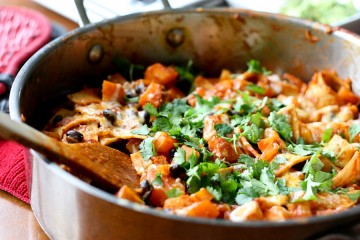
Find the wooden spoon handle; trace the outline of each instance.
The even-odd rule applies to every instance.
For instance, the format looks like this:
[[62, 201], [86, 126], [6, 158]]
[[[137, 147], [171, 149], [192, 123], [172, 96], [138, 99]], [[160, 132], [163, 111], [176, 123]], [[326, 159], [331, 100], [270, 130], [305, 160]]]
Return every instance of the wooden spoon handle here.
[[25, 146], [33, 149], [43, 153], [48, 153], [50, 154], [58, 152], [59, 147], [56, 140], [47, 136], [46, 135], [23, 123], [14, 121], [6, 114], [0, 111], [0, 137], [7, 140], [12, 140], [16, 141]]

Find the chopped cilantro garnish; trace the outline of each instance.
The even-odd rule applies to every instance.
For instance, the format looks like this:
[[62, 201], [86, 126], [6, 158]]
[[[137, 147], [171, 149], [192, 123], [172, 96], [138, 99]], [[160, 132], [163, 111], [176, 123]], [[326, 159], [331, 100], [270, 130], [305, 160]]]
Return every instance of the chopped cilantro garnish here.
[[149, 137], [147, 138], [141, 142], [140, 146], [139, 144], [140, 152], [141, 154], [144, 159], [144, 160], [148, 160], [151, 157], [156, 155], [156, 152], [154, 148], [153, 141], [154, 138], [153, 137]]
[[180, 189], [176, 188], [172, 188], [171, 190], [168, 190], [165, 192], [168, 198], [174, 198], [179, 196], [182, 195], [182, 191]]
[[259, 127], [255, 124], [251, 124], [250, 126], [244, 126], [243, 129], [242, 135], [248, 140], [253, 143], [256, 143], [263, 137], [264, 133], [264, 129]]
[[139, 97], [131, 97], [131, 98], [124, 96], [124, 100], [127, 102], [133, 103], [137, 103], [139, 101]]
[[143, 78], [144, 74], [145, 67], [143, 65], [135, 64], [131, 62], [127, 59], [120, 56], [117, 56], [114, 61], [114, 63], [116, 67], [121, 74], [123, 76], [127, 79], [131, 81], [135, 79], [138, 79]]
[[265, 94], [265, 90], [261, 87], [254, 84], [251, 84], [247, 86], [246, 85], [245, 89], [255, 93], [261, 94]]
[[185, 162], [186, 164], [186, 153], [184, 149], [180, 148], [178, 148], [175, 153], [174, 156], [173, 160], [176, 164], [183, 165]]
[[271, 73], [271, 71], [268, 71], [264, 66], [263, 68], [258, 60], [250, 60], [247, 64], [248, 68], [247, 71], [250, 72], [261, 74], [268, 75], [272, 74]]
[[159, 173], [157, 173], [155, 178], [152, 182], [151, 184], [154, 185], [163, 186], [162, 175]]
[[229, 126], [231, 125], [225, 124], [216, 124], [214, 127], [217, 133], [221, 136], [227, 136], [225, 135], [229, 134], [233, 132], [233, 127]]
[[274, 98], [272, 98], [267, 102], [267, 106], [271, 109], [269, 110], [274, 111], [276, 112], [280, 110], [281, 108], [285, 107], [285, 104], [281, 102]]
[[144, 125], [139, 128], [131, 131], [132, 134], [147, 135], [149, 134], [149, 130], [147, 126], [148, 125]]
[[156, 108], [157, 107], [155, 107], [151, 104], [150, 103], [146, 103], [143, 107], [143, 109], [147, 112], [152, 116], [158, 116], [158, 112]]
[[306, 156], [311, 155], [318, 151], [320, 149], [319, 147], [315, 145], [297, 144], [291, 144], [287, 146], [287, 149], [291, 152], [298, 155], [302, 156]]
[[219, 187], [217, 188], [211, 186], [207, 186], [206, 188], [208, 192], [210, 192], [213, 196], [216, 201], [220, 201], [222, 197], [221, 187], [220, 189]]
[[349, 131], [350, 137], [349, 142], [351, 143], [356, 136], [360, 133], [360, 124], [353, 124], [349, 127]]
[[321, 142], [324, 143], [326, 143], [330, 141], [332, 134], [332, 128], [329, 128], [325, 130], [323, 134]]
[[282, 114], [277, 114], [273, 112], [271, 112], [269, 118], [270, 126], [282, 136], [285, 140], [290, 142], [293, 135], [292, 133], [292, 129], [287, 116]]
[[190, 91], [192, 89], [192, 85], [194, 81], [195, 77], [195, 71], [193, 67], [193, 61], [191, 60], [190, 59], [185, 67], [181, 66], [176, 66], [175, 68], [179, 75], [179, 78], [176, 85], [177, 85], [177, 87], [186, 93]]
[[309, 160], [305, 164], [302, 171], [305, 175], [305, 180], [300, 183], [301, 188], [305, 191], [305, 195], [303, 197], [304, 200], [316, 200], [316, 193], [319, 192], [330, 191], [332, 183], [332, 179], [335, 173], [330, 173], [321, 171], [324, 165], [319, 158], [320, 149], [319, 151], [315, 152]]

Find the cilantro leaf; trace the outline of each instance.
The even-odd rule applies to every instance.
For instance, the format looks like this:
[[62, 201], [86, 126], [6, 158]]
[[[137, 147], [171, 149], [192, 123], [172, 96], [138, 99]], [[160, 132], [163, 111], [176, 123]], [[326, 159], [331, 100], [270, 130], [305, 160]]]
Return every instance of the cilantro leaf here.
[[188, 161], [190, 164], [190, 168], [191, 168], [195, 167], [198, 162], [198, 157], [195, 155], [194, 150], [190, 155], [188, 159]]
[[209, 193], [211, 193], [216, 201], [220, 201], [222, 197], [222, 193], [220, 188], [215, 188], [211, 186], [207, 186], [206, 188]]
[[164, 117], [157, 117], [153, 122], [151, 131], [152, 130], [154, 132], [160, 131], [169, 132], [172, 128], [173, 126], [169, 119]]
[[245, 89], [255, 93], [261, 94], [265, 94], [265, 90], [261, 87], [254, 84], [249, 84], [251, 85], [247, 85], [245, 88]]
[[360, 124], [353, 124], [349, 127], [350, 139], [349, 138], [350, 144], [356, 136], [360, 133]]
[[153, 185], [163, 186], [162, 175], [159, 173], [157, 173], [155, 179], [150, 183]]
[[259, 128], [256, 124], [250, 124], [252, 125], [243, 127], [243, 131], [242, 134], [246, 139], [253, 143], [257, 143], [260, 139], [262, 139], [264, 134], [264, 130], [263, 128]]
[[171, 190], [168, 190], [165, 192], [168, 198], [174, 198], [179, 196], [182, 195], [182, 191], [180, 189], [176, 188], [172, 188]]
[[267, 102], [267, 106], [269, 107], [271, 111], [275, 111], [276, 112], [280, 110], [282, 108], [286, 106], [285, 104], [281, 102], [274, 98], [271, 98], [270, 101]]
[[316, 198], [317, 186], [321, 185], [320, 184], [319, 182], [316, 182], [312, 179], [314, 178], [313, 175], [310, 175], [307, 179], [300, 183], [300, 185], [305, 192], [305, 194], [302, 198], [305, 200], [315, 200]]
[[133, 103], [137, 103], [139, 101], [139, 97], [129, 97], [131, 98], [124, 96], [124, 100], [127, 102]]
[[332, 179], [335, 174], [335, 170], [331, 173], [321, 171], [324, 165], [319, 158], [320, 149], [318, 151], [311, 156], [311, 157], [305, 164], [302, 171], [305, 173], [305, 179], [300, 184], [301, 188], [305, 191], [305, 195], [303, 197], [304, 200], [316, 200], [316, 192], [325, 192], [331, 190], [332, 183]]
[[143, 109], [147, 112], [152, 116], [156, 116], [156, 118], [159, 114], [158, 115], [158, 110], [150, 103], [146, 103], [143, 107]]
[[195, 72], [193, 66], [193, 61], [190, 59], [185, 67], [179, 66], [174, 67], [179, 74], [179, 79], [176, 85], [180, 89], [185, 92], [189, 92], [191, 90], [195, 77]]
[[341, 193], [342, 193], [349, 197], [351, 201], [357, 201], [360, 197], [360, 190], [355, 191], [357, 192], [352, 193], [348, 193], [348, 190], [350, 189], [342, 189], [338, 192]]
[[330, 141], [332, 134], [332, 128], [329, 128], [325, 130], [323, 134], [321, 142], [324, 143], [326, 143]]
[[140, 127], [140, 128], [132, 130], [131, 132], [132, 134], [147, 135], [149, 134], [149, 130], [147, 126], [148, 125], [144, 125]]
[[236, 196], [235, 200], [237, 204], [242, 205], [248, 202], [252, 201], [253, 197], [250, 196], [245, 193], [244, 193], [241, 191], [240, 190]]
[[287, 158], [281, 155], [276, 155], [274, 161], [278, 164], [282, 164], [287, 162], [289, 160]]
[[175, 152], [173, 160], [175, 163], [181, 165], [182, 167], [185, 162], [186, 164], [186, 154], [185, 150], [181, 148], [177, 148], [176, 152]]
[[146, 162], [150, 157], [157, 155], [156, 154], [156, 152], [154, 148], [153, 141], [154, 138], [153, 137], [149, 137], [144, 140], [143, 140], [139, 146], [140, 150], [140, 153]]
[[138, 79], [143, 78], [144, 74], [145, 67], [142, 65], [134, 64], [127, 59], [123, 57], [120, 56], [116, 56], [114, 63], [117, 69], [121, 74], [123, 76], [127, 79], [131, 81], [134, 79]]
[[286, 115], [278, 114], [271, 112], [269, 118], [268, 118], [270, 122], [270, 126], [276, 131], [287, 141], [291, 141], [292, 135], [293, 137], [292, 130], [291, 125], [290, 125], [288, 117]]
[[296, 144], [291, 144], [287, 146], [287, 149], [291, 152], [298, 155], [302, 156], [306, 156], [311, 155], [318, 151], [319, 149], [320, 148], [314, 145]]
[[272, 73], [266, 69], [267, 68], [261, 66], [260, 62], [257, 60], [252, 60], [254, 59], [250, 60], [247, 64], [248, 68], [247, 71], [250, 72], [261, 74], [268, 75]]
[[222, 136], [226, 136], [228, 134], [232, 133], [233, 129], [234, 128], [227, 124], [216, 124], [214, 127], [217, 133]]

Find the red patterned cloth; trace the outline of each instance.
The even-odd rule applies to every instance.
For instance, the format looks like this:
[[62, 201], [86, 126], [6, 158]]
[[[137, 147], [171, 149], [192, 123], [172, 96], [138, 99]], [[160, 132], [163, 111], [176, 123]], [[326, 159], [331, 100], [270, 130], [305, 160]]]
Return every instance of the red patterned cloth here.
[[27, 149], [17, 143], [10, 141], [0, 141], [0, 189], [5, 191], [9, 193], [27, 203], [29, 203], [29, 192], [27, 179], [30, 177], [26, 175], [30, 173], [26, 168], [26, 159], [29, 158]]

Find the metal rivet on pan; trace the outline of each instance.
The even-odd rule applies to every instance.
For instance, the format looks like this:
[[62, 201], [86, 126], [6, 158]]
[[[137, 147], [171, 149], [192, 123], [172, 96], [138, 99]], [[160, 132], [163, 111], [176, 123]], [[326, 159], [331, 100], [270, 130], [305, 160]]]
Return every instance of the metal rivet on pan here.
[[88, 58], [89, 62], [93, 63], [97, 63], [98, 62], [102, 59], [103, 55], [103, 49], [101, 45], [97, 44], [97, 45], [92, 46], [88, 54]]
[[184, 41], [185, 37], [184, 30], [180, 28], [174, 28], [170, 30], [169, 30], [166, 37], [166, 40], [169, 45], [175, 48], [181, 45]]

